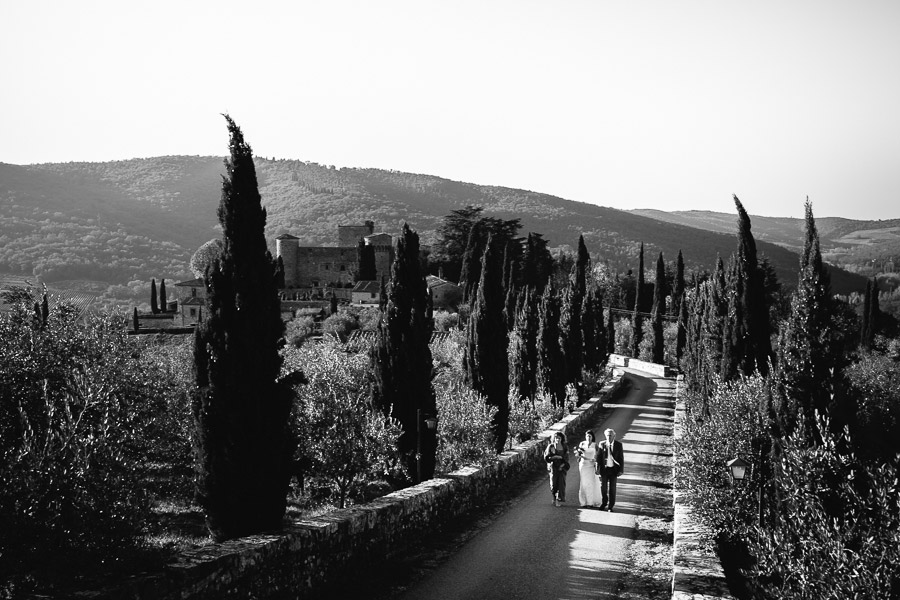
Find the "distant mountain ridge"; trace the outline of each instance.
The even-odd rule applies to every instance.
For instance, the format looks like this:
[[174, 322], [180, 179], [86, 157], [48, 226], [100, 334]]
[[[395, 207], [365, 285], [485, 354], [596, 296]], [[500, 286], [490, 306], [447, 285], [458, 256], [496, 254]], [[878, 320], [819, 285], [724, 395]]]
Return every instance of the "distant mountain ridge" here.
[[[222, 157], [167, 156], [100, 163], [59, 163], [23, 166], [0, 164], [0, 273], [39, 275], [46, 281], [82, 279], [121, 284], [136, 280], [189, 278], [188, 261], [198, 246], [219, 235], [216, 214], [224, 169]], [[543, 234], [549, 245], [574, 247], [582, 233], [589, 251], [619, 270], [636, 267], [639, 244], [643, 242], [650, 261], [660, 250], [669, 262], [682, 250], [688, 269], [711, 269], [717, 254], [727, 259], [736, 247], [734, 215], [729, 228], [708, 226], [668, 221], [642, 214], [573, 201], [530, 191], [458, 182], [434, 176], [383, 170], [331, 167], [307, 161], [255, 159], [262, 198], [268, 214], [266, 235], [271, 244], [277, 235], [290, 232], [307, 245], [335, 245], [337, 226], [373, 220], [378, 230], [396, 234], [404, 221], [420, 233], [423, 243], [432, 243], [444, 216], [467, 205], [483, 206], [487, 215], [521, 219], [523, 235], [530, 231]], [[796, 280], [797, 254], [757, 236], [760, 252], [768, 255], [782, 282], [791, 286]], [[863, 277], [834, 269], [832, 286], [837, 293], [865, 289]], [[758, 217], [751, 217], [755, 234], [762, 231]]]

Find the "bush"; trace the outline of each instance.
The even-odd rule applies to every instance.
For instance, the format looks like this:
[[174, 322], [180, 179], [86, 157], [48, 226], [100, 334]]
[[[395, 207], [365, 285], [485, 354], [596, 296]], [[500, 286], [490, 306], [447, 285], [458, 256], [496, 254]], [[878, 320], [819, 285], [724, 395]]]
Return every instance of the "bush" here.
[[851, 394], [857, 401], [856, 421], [853, 430], [857, 451], [864, 457], [870, 457], [887, 459], [900, 452], [900, 369], [894, 359], [883, 354], [866, 352], [862, 354], [857, 362], [846, 368], [845, 373], [851, 386]]
[[459, 330], [452, 330], [449, 336], [430, 344], [435, 375], [433, 379], [438, 411], [438, 425], [437, 472], [449, 472], [468, 465], [485, 465], [495, 458], [491, 425], [496, 409], [486, 404], [483, 397], [465, 385], [461, 363], [462, 357], [462, 345], [465, 340], [465, 333]]
[[565, 414], [565, 409], [561, 406], [554, 407], [551, 397], [545, 393], [538, 394], [534, 402], [516, 397], [515, 390], [511, 388], [509, 396], [510, 412], [508, 447], [533, 439], [536, 435], [561, 419]]
[[853, 444], [831, 434], [829, 425], [822, 419], [818, 424], [822, 444], [809, 447], [802, 432], [798, 431], [784, 441], [782, 453], [771, 482], [775, 497], [779, 499], [777, 517], [749, 540], [750, 549], [759, 561], [753, 573], [764, 588], [767, 596], [782, 599], [900, 598], [900, 572], [896, 569], [900, 561], [900, 489], [897, 460], [878, 465], [861, 463], [855, 456], [839, 449]]
[[326, 482], [338, 506], [343, 509], [348, 498], [358, 497], [367, 484], [393, 475], [399, 467], [394, 446], [400, 433], [399, 425], [386, 419], [382, 413], [372, 408], [369, 402], [368, 375], [368, 357], [363, 353], [347, 353], [334, 343], [324, 342], [297, 349], [287, 347], [284, 352], [286, 373], [301, 368], [308, 382], [295, 386], [296, 401], [293, 413], [294, 430], [300, 442], [297, 452], [297, 461], [304, 466], [304, 476]]
[[306, 316], [307, 317], [298, 317], [286, 323], [285, 338], [291, 345], [298, 348], [302, 346], [305, 340], [312, 336], [315, 331], [315, 322], [314, 318]]
[[621, 318], [614, 321], [615, 343], [615, 353], [620, 355], [631, 356], [632, 327], [630, 318]]
[[337, 337], [340, 341], [345, 341], [351, 332], [359, 328], [359, 323], [355, 317], [345, 312], [338, 312], [327, 317], [323, 322], [322, 329], [324, 334], [330, 334]]
[[459, 313], [453, 313], [443, 310], [439, 310], [434, 313], [434, 325], [435, 331], [444, 332], [448, 332], [459, 328]]
[[697, 394], [690, 392], [684, 394], [686, 411], [681, 439], [676, 441], [675, 455], [679, 457], [675, 465], [676, 488], [681, 489], [699, 517], [717, 533], [734, 531], [738, 535], [756, 516], [755, 500], [758, 482], [755, 477], [749, 485], [735, 486], [730, 485], [725, 466], [726, 461], [741, 455], [749, 459], [755, 450], [753, 443], [766, 433], [759, 408], [761, 399], [768, 397], [769, 383], [765, 378], [755, 375], [748, 378], [738, 379], [718, 387], [706, 404]]
[[149, 511], [151, 487], [146, 474], [146, 456], [157, 449], [165, 426], [156, 416], [166, 414], [169, 386], [164, 374], [150, 362], [140, 362], [140, 350], [127, 340], [123, 318], [88, 316], [84, 322], [64, 306], [44, 321], [21, 305], [11, 313], [0, 317], [0, 532], [0, 571], [23, 565], [55, 564], [65, 555], [67, 564], [97, 564], [139, 544]]

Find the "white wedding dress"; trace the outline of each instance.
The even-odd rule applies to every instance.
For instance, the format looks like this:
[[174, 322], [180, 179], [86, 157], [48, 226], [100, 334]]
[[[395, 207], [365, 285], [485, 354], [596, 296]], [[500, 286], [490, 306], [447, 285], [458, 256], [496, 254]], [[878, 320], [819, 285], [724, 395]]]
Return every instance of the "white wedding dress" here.
[[596, 465], [597, 445], [593, 444], [588, 445], [587, 442], [581, 442], [578, 447], [583, 453], [579, 461], [580, 486], [579, 487], [579, 502], [581, 506], [599, 506], [601, 503], [601, 491], [599, 479], [595, 469]]

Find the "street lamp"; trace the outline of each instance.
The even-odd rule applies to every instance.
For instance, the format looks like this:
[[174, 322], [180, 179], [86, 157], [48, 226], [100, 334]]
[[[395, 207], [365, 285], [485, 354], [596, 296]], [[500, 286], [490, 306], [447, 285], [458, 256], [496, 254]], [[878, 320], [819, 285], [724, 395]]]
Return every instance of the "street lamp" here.
[[[731, 480], [732, 484], [748, 479], [748, 467], [752, 467], [751, 464], [739, 456], [726, 462]], [[759, 474], [758, 489], [758, 500], [759, 526], [763, 527], [763, 497], [762, 454], [754, 455], [754, 457], [757, 461], [757, 470]]]
[[425, 413], [421, 409], [417, 409], [417, 452], [416, 456], [417, 476], [417, 483], [421, 483], [423, 479], [422, 468], [422, 443], [423, 435], [422, 424], [428, 431], [432, 431], [436, 429], [437, 422], [437, 418], [429, 413]]
[[744, 480], [747, 473], [747, 468], [752, 465], [740, 457], [737, 457], [727, 462], [726, 465], [728, 468], [732, 483]]

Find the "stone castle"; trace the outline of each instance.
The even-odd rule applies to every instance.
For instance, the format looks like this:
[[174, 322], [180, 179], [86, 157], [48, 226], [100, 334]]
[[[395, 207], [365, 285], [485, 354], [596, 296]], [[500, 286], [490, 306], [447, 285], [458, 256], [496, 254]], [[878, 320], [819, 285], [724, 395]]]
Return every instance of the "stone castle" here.
[[300, 246], [300, 239], [287, 233], [276, 237], [276, 256], [280, 256], [284, 265], [285, 289], [337, 287], [352, 287], [359, 267], [357, 247], [360, 241], [374, 248], [376, 272], [376, 280], [390, 276], [390, 270], [394, 257], [393, 237], [386, 233], [374, 233], [374, 221], [366, 221], [364, 225], [350, 225], [338, 226], [338, 243], [336, 247], [320, 247]]

